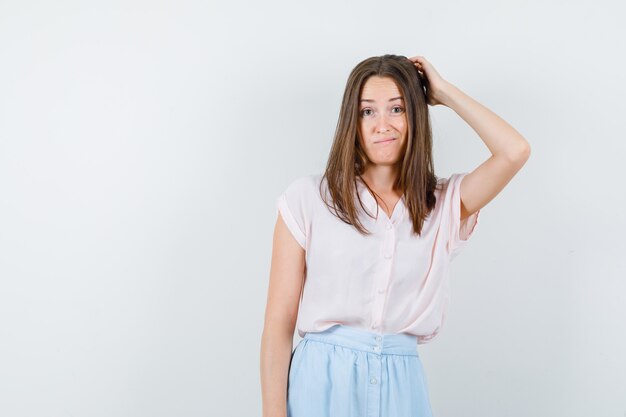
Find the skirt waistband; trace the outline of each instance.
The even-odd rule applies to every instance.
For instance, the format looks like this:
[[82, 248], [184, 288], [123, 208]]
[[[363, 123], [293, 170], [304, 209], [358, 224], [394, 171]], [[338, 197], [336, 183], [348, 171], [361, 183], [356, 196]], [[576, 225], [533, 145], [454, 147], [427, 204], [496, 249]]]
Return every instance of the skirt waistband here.
[[389, 354], [419, 356], [417, 346], [417, 336], [403, 333], [397, 334], [381, 334], [370, 332], [354, 327], [338, 324], [320, 332], [308, 332], [304, 334], [304, 339], [314, 340], [377, 354]]

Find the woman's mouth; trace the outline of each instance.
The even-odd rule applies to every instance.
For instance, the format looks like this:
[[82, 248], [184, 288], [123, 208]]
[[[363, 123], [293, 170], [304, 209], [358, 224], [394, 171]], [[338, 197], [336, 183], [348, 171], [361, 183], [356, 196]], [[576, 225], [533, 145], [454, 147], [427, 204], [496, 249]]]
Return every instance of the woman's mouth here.
[[380, 141], [374, 142], [377, 143], [383, 144], [385, 143], [389, 143], [395, 140], [397, 138], [388, 138], [390, 139], [385, 139]]

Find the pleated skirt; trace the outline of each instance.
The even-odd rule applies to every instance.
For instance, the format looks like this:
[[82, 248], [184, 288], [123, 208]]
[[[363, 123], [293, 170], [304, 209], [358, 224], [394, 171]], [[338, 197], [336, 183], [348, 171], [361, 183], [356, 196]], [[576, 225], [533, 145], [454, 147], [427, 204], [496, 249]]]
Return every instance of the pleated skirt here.
[[321, 332], [307, 333], [292, 352], [288, 378], [287, 417], [432, 417], [432, 413], [425, 373], [418, 353], [416, 337], [408, 334], [379, 334], [339, 324]]

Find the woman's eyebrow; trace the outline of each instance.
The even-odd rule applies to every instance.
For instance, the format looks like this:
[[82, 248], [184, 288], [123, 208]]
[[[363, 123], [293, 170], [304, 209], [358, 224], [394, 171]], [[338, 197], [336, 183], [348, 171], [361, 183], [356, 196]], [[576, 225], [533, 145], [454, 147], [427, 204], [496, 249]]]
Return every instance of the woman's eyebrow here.
[[[389, 102], [400, 99], [401, 100], [403, 100], [401, 96], [397, 97], [396, 97], [389, 99]], [[360, 102], [374, 102], [374, 100], [368, 99], [361, 99]]]

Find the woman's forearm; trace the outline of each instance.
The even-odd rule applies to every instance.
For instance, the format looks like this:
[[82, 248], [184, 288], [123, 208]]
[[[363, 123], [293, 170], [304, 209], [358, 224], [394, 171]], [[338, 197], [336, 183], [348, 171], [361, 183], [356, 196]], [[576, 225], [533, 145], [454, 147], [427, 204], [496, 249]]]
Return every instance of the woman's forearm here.
[[287, 406], [287, 387], [289, 367], [293, 345], [293, 332], [290, 334], [279, 326], [266, 326], [263, 331], [261, 341], [260, 370], [262, 397], [263, 417], [286, 417]]
[[525, 138], [503, 119], [489, 109], [466, 94], [451, 83], [446, 83], [444, 88], [441, 90], [439, 98], [442, 104], [452, 109], [464, 120], [465, 120], [480, 137], [493, 155], [505, 157], [510, 160], [516, 160], [528, 151], [529, 145]]

